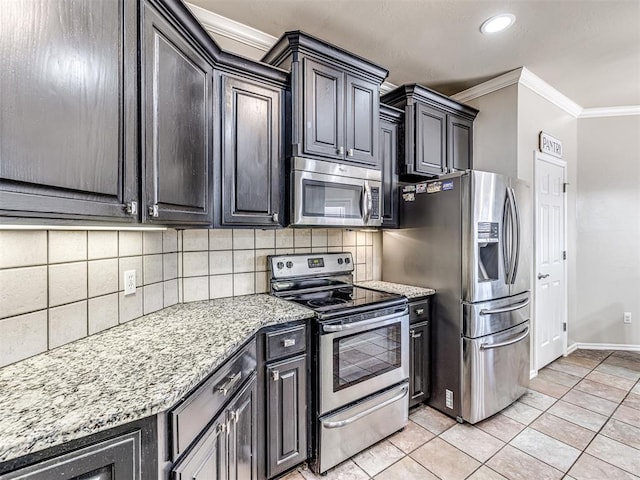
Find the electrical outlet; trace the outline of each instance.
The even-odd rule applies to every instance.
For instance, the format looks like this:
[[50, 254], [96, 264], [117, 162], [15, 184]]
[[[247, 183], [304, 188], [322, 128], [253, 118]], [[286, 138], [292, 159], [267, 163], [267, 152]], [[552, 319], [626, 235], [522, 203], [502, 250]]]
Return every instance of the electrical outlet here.
[[632, 323], [631, 316], [631, 312], [624, 312], [623, 317], [623, 323], [627, 324], [631, 324]]
[[136, 293], [136, 270], [129, 270], [124, 272], [124, 295], [130, 295]]

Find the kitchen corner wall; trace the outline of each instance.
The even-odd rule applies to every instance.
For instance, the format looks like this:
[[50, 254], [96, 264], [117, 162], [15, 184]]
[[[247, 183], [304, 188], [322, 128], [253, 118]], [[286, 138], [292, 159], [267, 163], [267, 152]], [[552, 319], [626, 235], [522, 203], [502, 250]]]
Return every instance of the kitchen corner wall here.
[[[381, 233], [318, 229], [286, 229], [278, 230], [239, 229], [227, 230], [106, 231], [102, 230], [0, 230], [0, 367], [93, 334], [178, 303], [268, 292], [267, 255], [278, 254], [350, 251], [355, 261], [354, 280], [359, 281], [380, 279]], [[123, 272], [136, 269], [137, 292], [124, 297]]]

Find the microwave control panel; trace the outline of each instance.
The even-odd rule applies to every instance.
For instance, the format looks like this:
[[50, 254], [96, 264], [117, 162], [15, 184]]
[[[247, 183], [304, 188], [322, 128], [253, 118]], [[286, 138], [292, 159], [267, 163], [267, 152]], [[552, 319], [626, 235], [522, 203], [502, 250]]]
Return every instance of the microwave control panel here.
[[371, 219], [378, 219], [380, 216], [380, 189], [377, 187], [372, 187], [371, 190], [372, 206]]

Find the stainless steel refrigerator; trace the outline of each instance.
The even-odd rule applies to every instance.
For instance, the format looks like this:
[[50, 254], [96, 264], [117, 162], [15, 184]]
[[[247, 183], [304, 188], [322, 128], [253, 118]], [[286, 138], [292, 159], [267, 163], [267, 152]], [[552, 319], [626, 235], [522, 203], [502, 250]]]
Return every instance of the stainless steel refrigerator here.
[[525, 392], [529, 382], [530, 321], [531, 211], [530, 189], [525, 182], [492, 173], [472, 171], [460, 175], [402, 187], [400, 203], [400, 230], [384, 231], [382, 276], [385, 281], [435, 288], [434, 319], [432, 323], [431, 392], [429, 405], [461, 421], [475, 423], [496, 413], [509, 405]]

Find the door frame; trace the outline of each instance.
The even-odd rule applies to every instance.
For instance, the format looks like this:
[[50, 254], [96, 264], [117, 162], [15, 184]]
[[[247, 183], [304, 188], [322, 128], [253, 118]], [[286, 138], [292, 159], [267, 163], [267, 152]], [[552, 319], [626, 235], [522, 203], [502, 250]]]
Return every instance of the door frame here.
[[[539, 162], [545, 162], [562, 168], [563, 172], [563, 182], [566, 183], [567, 179], [567, 162], [547, 154], [538, 151], [534, 151], [533, 193], [534, 197], [533, 228], [533, 253], [532, 288], [534, 302], [533, 307], [533, 318], [535, 322], [534, 337], [533, 361], [532, 376], [537, 375], [538, 369], [538, 348], [539, 328], [537, 318], [537, 312], [538, 308], [537, 299], [537, 259], [538, 247], [537, 243], [538, 223], [538, 212], [539, 200], [536, 179]], [[568, 346], [568, 330], [569, 326], [568, 315], [568, 258], [564, 265], [564, 310], [563, 312], [564, 322], [567, 326], [567, 330], [563, 334], [563, 350], [562, 355], [566, 357]], [[568, 205], [566, 192], [563, 196], [563, 207], [564, 211], [563, 220], [563, 250], [568, 253], [567, 248], [567, 209]]]

